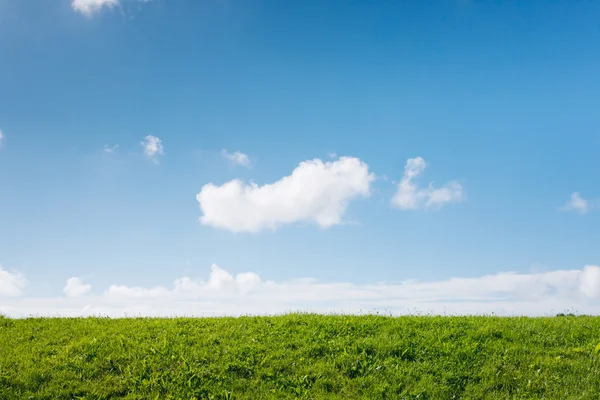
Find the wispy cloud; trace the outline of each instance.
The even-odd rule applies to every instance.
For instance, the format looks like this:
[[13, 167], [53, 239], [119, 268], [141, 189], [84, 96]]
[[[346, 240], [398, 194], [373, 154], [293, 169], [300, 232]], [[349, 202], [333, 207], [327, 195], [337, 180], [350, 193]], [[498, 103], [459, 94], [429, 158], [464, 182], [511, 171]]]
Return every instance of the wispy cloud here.
[[0, 130], [0, 147], [2, 146], [4, 139], [4, 135], [1, 129]]
[[74, 11], [82, 14], [88, 17], [91, 17], [100, 11], [105, 8], [110, 9], [120, 6], [122, 2], [147, 2], [152, 0], [71, 0], [71, 6]]
[[[322, 283], [312, 279], [298, 279], [285, 282], [264, 281], [258, 274], [250, 272], [233, 275], [216, 265], [212, 265], [209, 277], [205, 280], [189, 277], [178, 278], [170, 286], [136, 287], [121, 285], [112, 285], [100, 295], [71, 298], [30, 298], [6, 299], [0, 305], [0, 312], [11, 316], [46, 315], [78, 316], [83, 315], [133, 316], [200, 316], [215, 315], [274, 314], [295, 311], [357, 313], [379, 310], [397, 314], [416, 313], [451, 314], [546, 315], [570, 309], [578, 312], [597, 314], [600, 303], [600, 267], [591, 265], [579, 269], [520, 274], [509, 272], [470, 278], [454, 278], [433, 282], [410, 281], [395, 283], [361, 284], [343, 282]], [[81, 288], [79, 281], [74, 287]]]
[[83, 283], [81, 279], [77, 277], [72, 277], [67, 280], [66, 285], [63, 290], [66, 296], [71, 297], [79, 297], [84, 295], [88, 293], [91, 289], [91, 285]]
[[89, 17], [101, 10], [103, 8], [112, 8], [118, 6], [121, 2], [118, 0], [72, 0], [71, 5], [74, 11], [78, 12]]
[[233, 165], [242, 166], [247, 168], [251, 168], [251, 162], [249, 156], [241, 152], [237, 151], [233, 153], [229, 153], [225, 148], [221, 152], [222, 156], [227, 160]]
[[108, 146], [110, 145], [105, 145], [103, 150], [105, 151], [103, 152], [110, 154], [114, 154], [117, 150], [119, 147], [119, 145], [117, 143], [116, 145]]
[[145, 156], [151, 160], [157, 163], [158, 161], [158, 157], [164, 154], [162, 142], [160, 138], [151, 135], [147, 135], [141, 143]]
[[17, 296], [21, 294], [23, 288], [26, 286], [27, 282], [23, 275], [17, 272], [10, 272], [2, 268], [0, 264], [0, 296]]
[[366, 197], [370, 195], [370, 186], [374, 178], [366, 164], [357, 158], [342, 157], [335, 161], [325, 162], [318, 159], [301, 162], [291, 174], [275, 182], [260, 186], [254, 183], [246, 184], [237, 179], [218, 186], [211, 183], [204, 185], [196, 197], [203, 215], [200, 220], [202, 224], [235, 232], [256, 232], [269, 229], [275, 229], [282, 225], [302, 221], [311, 221], [324, 228], [340, 224], [349, 202], [358, 196]]
[[581, 197], [579, 192], [575, 192], [571, 194], [570, 198], [561, 208], [561, 210], [566, 211], [573, 211], [583, 215], [589, 211], [590, 207], [590, 202], [587, 200]]
[[442, 186], [437, 188], [431, 183], [425, 188], [419, 188], [413, 181], [422, 174], [427, 165], [424, 159], [420, 157], [407, 159], [403, 176], [399, 184], [396, 192], [391, 201], [392, 205], [403, 210], [410, 210], [434, 208], [439, 208], [448, 203], [457, 202], [463, 200], [463, 188], [461, 184], [456, 181], [451, 181]]

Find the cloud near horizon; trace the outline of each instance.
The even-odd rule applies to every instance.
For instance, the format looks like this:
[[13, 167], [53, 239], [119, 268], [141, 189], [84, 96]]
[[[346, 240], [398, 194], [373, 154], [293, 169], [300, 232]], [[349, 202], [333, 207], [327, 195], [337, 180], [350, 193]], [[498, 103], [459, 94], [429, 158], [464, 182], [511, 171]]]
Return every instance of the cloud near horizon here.
[[273, 183], [260, 186], [255, 183], [245, 184], [240, 179], [235, 179], [218, 186], [211, 183], [204, 185], [196, 197], [202, 213], [200, 222], [205, 225], [234, 232], [257, 232], [265, 230], [274, 230], [282, 225], [305, 221], [315, 222], [320, 228], [327, 228], [341, 223], [349, 203], [357, 197], [370, 197], [370, 188], [375, 176], [370, 172], [367, 164], [355, 157], [341, 157], [337, 160], [328, 162], [317, 159], [301, 162], [290, 174]]
[[451, 181], [436, 189], [431, 182], [426, 188], [419, 188], [413, 181], [422, 174], [427, 165], [424, 159], [420, 157], [416, 157], [407, 160], [402, 178], [395, 194], [391, 201], [393, 206], [402, 210], [433, 209], [438, 209], [447, 203], [458, 202], [463, 199], [463, 187], [458, 181]]
[[77, 297], [82, 296], [88, 293], [91, 289], [91, 285], [82, 283], [84, 282], [78, 277], [73, 277], [68, 279], [66, 285], [63, 290], [66, 296], [71, 297]]
[[[187, 316], [262, 315], [301, 311], [324, 313], [359, 313], [379, 311], [395, 315], [420, 313], [465, 315], [476, 314], [519, 315], [550, 315], [567, 310], [597, 314], [600, 304], [600, 266], [589, 265], [579, 270], [563, 270], [535, 273], [520, 273], [508, 272], [469, 278], [452, 278], [440, 281], [426, 282], [410, 280], [397, 283], [359, 284], [345, 282], [322, 283], [312, 279], [300, 279], [284, 282], [264, 281], [257, 274], [250, 272], [233, 275], [214, 264], [206, 281], [186, 276], [176, 279], [171, 286], [139, 287], [112, 285], [100, 295], [87, 295], [89, 288], [76, 278], [69, 279], [78, 296], [47, 298], [14, 298], [1, 302], [0, 313], [13, 317], [40, 316], [76, 316], [103, 315], [115, 317], [132, 316]], [[0, 273], [0, 286], [4, 277]]]
[[5, 296], [11, 297], [20, 295], [27, 282], [23, 275], [19, 273], [15, 272], [10, 272], [6, 270], [0, 264], [0, 297]]

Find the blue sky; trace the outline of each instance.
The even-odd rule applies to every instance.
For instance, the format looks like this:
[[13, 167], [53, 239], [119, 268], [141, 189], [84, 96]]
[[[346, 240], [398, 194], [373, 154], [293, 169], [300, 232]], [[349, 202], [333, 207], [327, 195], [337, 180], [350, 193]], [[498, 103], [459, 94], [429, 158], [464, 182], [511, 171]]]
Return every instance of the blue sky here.
[[[110, 288], [155, 290], [156, 299], [180, 277], [194, 277], [202, 294], [212, 282], [232, 281], [239, 286], [228, 295], [236, 301], [247, 302], [244, 281], [259, 292], [265, 282], [293, 282], [302, 277], [326, 284], [372, 285], [381, 282], [454, 282], [451, 290], [439, 296], [449, 303], [462, 289], [452, 278], [481, 279], [513, 271], [521, 278], [544, 282], [535, 303], [512, 286], [503, 294], [515, 312], [543, 311], [542, 304], [564, 289], [570, 293], [550, 307], [592, 307], [600, 291], [599, 173], [600, 123], [599, 112], [600, 4], [591, 2], [476, 2], [464, 0], [429, 2], [262, 1], [74, 0], [0, 0], [0, 289], [7, 313], [78, 310], [82, 304], [105, 311]], [[568, 290], [544, 279], [563, 272], [574, 279]], [[346, 297], [328, 309], [347, 308]], [[63, 290], [68, 278], [80, 291]], [[306, 307], [300, 294], [291, 306]], [[469, 302], [464, 309], [489, 311]], [[43, 309], [50, 299], [58, 302], [55, 308]], [[222, 312], [244, 310], [233, 304]], [[129, 304], [126, 295], [119, 310]]]

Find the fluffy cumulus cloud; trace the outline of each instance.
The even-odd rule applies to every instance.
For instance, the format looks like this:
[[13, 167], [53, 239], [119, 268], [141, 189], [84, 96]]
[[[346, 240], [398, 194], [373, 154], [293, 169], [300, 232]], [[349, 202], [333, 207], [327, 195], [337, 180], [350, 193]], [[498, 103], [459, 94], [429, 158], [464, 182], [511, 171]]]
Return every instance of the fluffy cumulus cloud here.
[[246, 184], [237, 179], [218, 186], [211, 183], [204, 186], [196, 197], [202, 213], [200, 220], [202, 224], [235, 232], [256, 232], [269, 229], [277, 229], [280, 225], [303, 221], [312, 221], [324, 229], [341, 223], [349, 202], [358, 197], [366, 197], [370, 195], [370, 187], [374, 177], [367, 165], [358, 158], [342, 157], [334, 161], [327, 162], [317, 159], [302, 162], [290, 174], [273, 183], [260, 186], [254, 183]]
[[179, 278], [174, 281], [172, 289], [166, 288], [162, 286], [158, 286], [150, 288], [134, 287], [115, 285], [110, 286], [105, 293], [106, 297], [117, 298], [149, 299], [156, 298], [181, 298], [196, 299], [204, 297], [212, 297], [235, 296], [239, 294], [246, 294], [250, 292], [261, 284], [260, 277], [256, 274], [250, 272], [237, 274], [235, 277], [215, 264], [212, 264], [209, 279], [205, 281], [188, 277]]
[[579, 275], [579, 280], [580, 284], [579, 288], [583, 294], [590, 298], [600, 298], [600, 267], [594, 266], [586, 266], [583, 270]]
[[15, 272], [11, 272], [4, 269], [0, 266], [0, 297], [5, 296], [17, 296], [21, 294], [22, 290], [26, 285], [26, 281], [22, 274]]
[[451, 181], [440, 187], [435, 188], [431, 182], [426, 188], [418, 187], [415, 181], [423, 172], [427, 165], [424, 159], [419, 157], [407, 160], [403, 176], [399, 184], [396, 192], [391, 201], [392, 205], [403, 210], [409, 210], [439, 208], [448, 203], [461, 201], [463, 197], [463, 189], [461, 184], [456, 181]]
[[469, 278], [455, 278], [431, 282], [407, 281], [396, 283], [361, 284], [347, 283], [322, 283], [312, 279], [301, 279], [284, 282], [264, 281], [257, 274], [249, 272], [233, 275], [213, 264], [207, 280], [185, 277], [177, 279], [170, 286], [140, 287], [112, 285], [102, 295], [74, 297], [4, 299], [0, 306], [0, 313], [16, 317], [39, 315], [84, 316], [88, 315], [131, 316], [213, 316], [255, 314], [274, 314], [296, 311], [348, 313], [387, 312], [397, 315], [420, 313], [445, 314], [550, 315], [569, 310], [581, 313], [598, 314], [600, 303], [600, 267], [590, 265], [578, 270], [563, 270], [535, 273], [520, 273], [508, 272]]
[[164, 154], [162, 142], [160, 138], [151, 135], [147, 135], [141, 143], [145, 156], [154, 162], [158, 162], [158, 157]]
[[66, 285], [63, 290], [64, 294], [69, 297], [77, 297], [82, 296], [88, 293], [91, 289], [91, 285], [84, 283], [80, 278], [76, 277], [68, 278]]
[[578, 213], [583, 215], [589, 211], [590, 205], [589, 201], [581, 197], [579, 192], [575, 192], [571, 194], [570, 199], [563, 205], [562, 210], [567, 211], [574, 211]]
[[224, 148], [221, 152], [222, 155], [230, 164], [238, 166], [242, 166], [247, 168], [251, 168], [251, 162], [249, 156], [241, 152], [237, 151], [230, 153]]

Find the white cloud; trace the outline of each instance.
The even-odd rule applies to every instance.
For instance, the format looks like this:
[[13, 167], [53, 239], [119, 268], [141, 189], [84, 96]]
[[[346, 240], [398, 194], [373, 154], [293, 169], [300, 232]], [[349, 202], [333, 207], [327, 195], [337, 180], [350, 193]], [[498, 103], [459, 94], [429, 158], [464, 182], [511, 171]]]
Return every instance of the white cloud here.
[[580, 289], [582, 293], [591, 298], [596, 298], [600, 297], [600, 267], [590, 266], [586, 266], [582, 272], [579, 278], [580, 282]]
[[106, 145], [104, 147], [104, 152], [108, 154], [114, 154], [117, 150], [119, 147], [119, 145], [117, 144], [112, 146]]
[[281, 225], [303, 221], [312, 221], [321, 227], [325, 228], [340, 224], [349, 202], [359, 196], [366, 197], [370, 196], [370, 186], [375, 176], [369, 172], [368, 165], [357, 158], [349, 157], [342, 157], [335, 161], [325, 162], [317, 159], [301, 162], [290, 174], [273, 183], [260, 186], [254, 183], [246, 184], [237, 179], [218, 186], [211, 183], [204, 185], [196, 197], [203, 215], [200, 220], [202, 224], [235, 232], [256, 232], [268, 229], [274, 230]]
[[109, 9], [120, 6], [122, 2], [148, 2], [152, 0], [71, 0], [71, 6], [73, 10], [82, 14], [88, 17], [92, 17], [92, 16], [104, 8], [108, 8]]
[[72, 0], [71, 5], [74, 11], [82, 13], [87, 16], [91, 16], [105, 7], [108, 8], [112, 8], [120, 4], [120, 0]]
[[451, 181], [436, 189], [431, 182], [426, 188], [420, 188], [413, 182], [426, 169], [426, 163], [424, 159], [420, 157], [415, 158], [408, 159], [405, 166], [404, 174], [398, 186], [397, 191], [391, 201], [392, 205], [403, 210], [427, 209], [432, 208], [439, 208], [448, 203], [461, 201], [463, 197], [463, 189], [461, 184], [456, 181]]
[[27, 282], [24, 277], [20, 273], [14, 272], [10, 272], [2, 268], [0, 264], [0, 297], [5, 296], [17, 296], [21, 294], [23, 288], [26, 286]]
[[321, 283], [311, 279], [301, 279], [284, 282], [263, 281], [259, 276], [250, 272], [233, 275], [213, 264], [207, 281], [186, 277], [178, 278], [169, 288], [161, 286], [150, 288], [113, 285], [101, 295], [76, 298], [31, 298], [7, 299], [0, 304], [0, 313], [16, 317], [35, 315], [83, 316], [87, 315], [130, 316], [210, 316], [256, 314], [276, 314], [294, 311], [357, 313], [380, 311], [398, 315], [410, 313], [455, 314], [552, 315], [569, 309], [579, 313], [598, 314], [600, 303], [600, 267], [590, 265], [578, 270], [563, 270], [525, 274], [509, 272], [470, 278], [455, 278], [430, 282], [408, 281], [396, 283], [363, 284], [345, 283]]
[[147, 135], [141, 143], [144, 150], [144, 155], [155, 162], [157, 162], [158, 155], [159, 156], [164, 154], [162, 142], [160, 138], [151, 135]]
[[111, 285], [106, 291], [105, 295], [112, 297], [139, 298], [156, 298], [167, 293], [167, 290], [161, 287], [149, 288], [133, 287], [129, 287], [121, 285]]
[[211, 271], [209, 278], [206, 282], [202, 281], [194, 280], [188, 277], [177, 279], [174, 284], [174, 290], [179, 293], [199, 294], [205, 291], [216, 293], [220, 291], [225, 292], [230, 292], [249, 293], [261, 284], [261, 279], [257, 274], [249, 272], [238, 274], [234, 277], [228, 272], [213, 264], [211, 267]]
[[561, 209], [565, 211], [574, 211], [580, 214], [584, 214], [589, 211], [590, 205], [588, 201], [582, 198], [578, 192], [572, 193], [570, 198]]
[[82, 283], [84, 282], [78, 277], [73, 277], [68, 279], [66, 285], [63, 290], [66, 296], [71, 297], [77, 297], [82, 296], [88, 293], [91, 289], [91, 285]]
[[197, 299], [204, 296], [213, 297], [221, 297], [229, 295], [242, 294], [246, 294], [250, 292], [261, 284], [260, 277], [256, 274], [250, 272], [238, 274], [234, 277], [228, 272], [213, 264], [210, 271], [209, 279], [205, 281], [184, 277], [175, 280], [171, 289], [160, 286], [150, 288], [134, 287], [115, 285], [110, 286], [105, 293], [106, 297], [147, 299], [168, 297], [171, 298], [182, 298]]
[[232, 164], [242, 166], [247, 168], [251, 168], [251, 162], [249, 156], [241, 152], [237, 151], [233, 153], [229, 153], [225, 148], [221, 152], [222, 156]]

